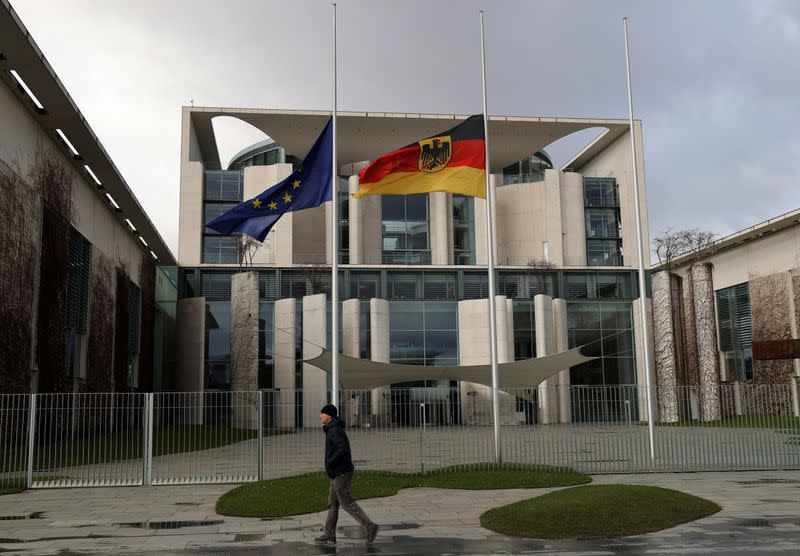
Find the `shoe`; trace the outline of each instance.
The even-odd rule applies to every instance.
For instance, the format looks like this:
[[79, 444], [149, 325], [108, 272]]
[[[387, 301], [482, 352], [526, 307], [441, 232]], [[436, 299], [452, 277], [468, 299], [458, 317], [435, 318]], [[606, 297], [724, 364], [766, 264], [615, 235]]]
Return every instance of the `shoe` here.
[[324, 543], [329, 542], [334, 543], [336, 542], [336, 538], [335, 534], [333, 535], [328, 534], [324, 534], [320, 536], [315, 538], [314, 541], [320, 543]]
[[367, 544], [371, 544], [374, 540], [379, 530], [379, 525], [373, 523], [367, 527], [367, 535], [366, 540]]

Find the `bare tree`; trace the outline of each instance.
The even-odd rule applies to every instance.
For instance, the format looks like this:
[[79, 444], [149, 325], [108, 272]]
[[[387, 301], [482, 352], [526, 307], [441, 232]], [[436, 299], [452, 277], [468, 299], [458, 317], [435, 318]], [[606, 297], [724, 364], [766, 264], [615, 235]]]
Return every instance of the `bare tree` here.
[[256, 253], [263, 243], [252, 237], [246, 234], [240, 234], [238, 238], [237, 247], [238, 260], [240, 272], [244, 272], [253, 267], [254, 259]]
[[537, 259], [530, 259], [527, 265], [531, 270], [531, 275], [534, 280], [540, 294], [541, 293], [546, 294], [546, 278], [551, 275], [557, 269], [557, 265], [551, 261], [544, 259]]
[[311, 287], [311, 294], [324, 293], [324, 288], [323, 277], [330, 276], [331, 272], [330, 267], [316, 263], [315, 263], [304, 267], [304, 272]]
[[694, 254], [694, 259], [700, 259], [702, 251], [713, 243], [719, 234], [697, 228], [678, 230], [668, 228], [652, 240], [653, 250], [657, 255], [660, 265], [664, 265], [664, 270], [671, 270], [672, 262], [681, 255]]

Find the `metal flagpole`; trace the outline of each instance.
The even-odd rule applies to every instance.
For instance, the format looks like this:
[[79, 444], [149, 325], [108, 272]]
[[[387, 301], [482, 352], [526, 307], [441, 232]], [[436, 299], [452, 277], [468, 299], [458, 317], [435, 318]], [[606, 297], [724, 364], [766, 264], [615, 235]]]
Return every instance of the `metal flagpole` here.
[[647, 395], [648, 430], [650, 457], [654, 460], [654, 431], [652, 397], [650, 375], [650, 356], [649, 343], [645, 340], [648, 336], [648, 316], [646, 304], [646, 285], [644, 263], [644, 251], [642, 231], [642, 221], [639, 197], [639, 190], [638, 169], [633, 114], [631, 75], [629, 54], [627, 16], [623, 20], [624, 29], [629, 117], [629, 125], [631, 148], [636, 224], [638, 259], [639, 303], [641, 315], [645, 372], [645, 384]]
[[332, 181], [331, 190], [332, 224], [331, 230], [332, 238], [332, 276], [331, 301], [332, 305], [331, 318], [332, 385], [332, 404], [338, 408], [339, 388], [339, 366], [338, 307], [338, 261], [339, 247], [338, 224], [338, 176], [337, 153], [337, 80], [336, 15], [336, 4], [333, 2], [333, 98], [332, 121]]
[[493, 211], [493, 193], [490, 178], [490, 169], [489, 146], [486, 75], [484, 29], [484, 13], [481, 9], [480, 14], [481, 58], [483, 101], [483, 110], [485, 145], [486, 212], [487, 234], [489, 313], [490, 323], [490, 348], [492, 391], [495, 455], [495, 459], [498, 463], [502, 461], [502, 455], [500, 439], [500, 414], [499, 377], [498, 366], [495, 285], [494, 234]]

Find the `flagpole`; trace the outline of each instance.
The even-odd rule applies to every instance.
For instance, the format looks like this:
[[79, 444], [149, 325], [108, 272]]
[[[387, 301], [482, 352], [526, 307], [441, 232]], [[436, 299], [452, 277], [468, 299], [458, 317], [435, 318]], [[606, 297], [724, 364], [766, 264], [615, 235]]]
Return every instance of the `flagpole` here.
[[494, 433], [495, 459], [498, 463], [502, 461], [502, 454], [500, 440], [500, 414], [499, 377], [497, 347], [496, 305], [495, 294], [495, 266], [494, 243], [493, 202], [493, 192], [491, 187], [490, 170], [488, 120], [486, 74], [484, 27], [484, 11], [480, 10], [481, 61], [485, 150], [485, 173], [487, 238], [489, 314], [490, 322], [490, 351]]
[[332, 240], [332, 260], [331, 301], [332, 305], [331, 318], [332, 383], [332, 404], [338, 408], [339, 403], [339, 358], [338, 315], [339, 311], [338, 304], [338, 263], [339, 245], [338, 222], [338, 175], [337, 152], [337, 79], [336, 14], [336, 3], [333, 3], [333, 98], [332, 121], [332, 181], [331, 190], [332, 224], [331, 228]]
[[629, 118], [629, 126], [631, 149], [636, 221], [638, 260], [639, 302], [640, 307], [642, 327], [642, 345], [644, 350], [645, 380], [647, 406], [650, 459], [654, 459], [654, 431], [652, 399], [650, 372], [650, 355], [649, 344], [646, 340], [648, 336], [648, 314], [646, 306], [646, 285], [644, 263], [644, 252], [642, 228], [642, 219], [639, 198], [639, 190], [638, 169], [634, 126], [631, 75], [629, 51], [627, 17], [623, 17], [624, 30]]

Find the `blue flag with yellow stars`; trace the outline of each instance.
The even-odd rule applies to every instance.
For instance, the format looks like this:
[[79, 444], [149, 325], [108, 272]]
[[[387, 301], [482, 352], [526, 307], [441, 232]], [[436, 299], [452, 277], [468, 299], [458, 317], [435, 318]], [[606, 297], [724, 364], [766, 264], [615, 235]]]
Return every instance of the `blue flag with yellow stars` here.
[[264, 241], [268, 233], [282, 215], [288, 212], [316, 207], [331, 199], [332, 171], [332, 120], [329, 120], [322, 132], [298, 168], [287, 178], [252, 199], [246, 200], [209, 223], [207, 227], [225, 235], [236, 233], [246, 234], [260, 241]]

